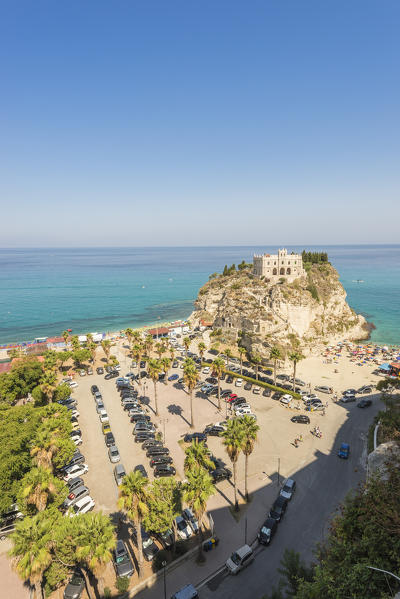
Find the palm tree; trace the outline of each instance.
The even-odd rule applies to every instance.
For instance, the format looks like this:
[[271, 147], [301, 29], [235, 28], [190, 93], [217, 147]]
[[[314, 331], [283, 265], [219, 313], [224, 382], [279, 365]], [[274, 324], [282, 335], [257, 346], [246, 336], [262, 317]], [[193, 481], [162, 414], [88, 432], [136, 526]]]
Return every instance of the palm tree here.
[[73, 350], [76, 351], [80, 348], [80, 343], [77, 335], [73, 335], [70, 339]]
[[58, 508], [67, 496], [67, 487], [63, 482], [53, 476], [49, 468], [35, 467], [28, 471], [20, 482], [18, 497], [18, 504], [23, 511], [29, 513], [42, 511], [50, 504], [54, 505]]
[[131, 335], [132, 339], [135, 343], [139, 343], [141, 340], [141, 333], [137, 330], [133, 330]]
[[[10, 537], [13, 545], [9, 555], [14, 558], [14, 566], [20, 577], [24, 580], [29, 580], [30, 584], [35, 588], [36, 599], [42, 599], [42, 583], [43, 575], [45, 571], [51, 563], [52, 559], [51, 550], [53, 526], [55, 516], [53, 512], [44, 511], [33, 517], [27, 517], [17, 522], [15, 530]], [[58, 518], [59, 513], [55, 512]]]
[[160, 360], [162, 356], [162, 355], [165, 351], [165, 347], [164, 343], [160, 342], [157, 342], [155, 345], [155, 350], [159, 358]]
[[169, 371], [171, 367], [171, 359], [167, 357], [165, 357], [160, 360], [162, 368], [165, 373], [165, 382], [167, 383]]
[[241, 425], [243, 434], [242, 443], [241, 448], [245, 457], [245, 493], [246, 501], [249, 502], [249, 497], [247, 485], [248, 465], [248, 458], [253, 451], [255, 443], [257, 439], [257, 433], [260, 427], [257, 424], [255, 420], [251, 417], [247, 415], [244, 415], [238, 419]]
[[256, 380], [258, 380], [259, 368], [262, 359], [260, 355], [258, 354], [253, 354], [252, 359], [256, 372]]
[[277, 361], [281, 359], [281, 352], [279, 348], [275, 346], [271, 348], [270, 355], [270, 359], [272, 359], [274, 364], [274, 385], [276, 385], [276, 371]]
[[51, 431], [44, 427], [39, 430], [34, 441], [33, 441], [30, 453], [38, 467], [46, 468], [52, 471], [53, 467], [53, 459], [58, 450], [57, 440], [57, 434], [55, 431]]
[[206, 344], [202, 341], [198, 343], [198, 349], [201, 360], [203, 360], [203, 358], [206, 348]]
[[186, 351], [186, 357], [190, 346], [190, 338], [188, 337], [184, 337], [182, 341]]
[[171, 360], [173, 361], [175, 356], [175, 351], [173, 346], [171, 344], [169, 348], [170, 356]]
[[91, 360], [94, 367], [96, 354], [97, 348], [97, 344], [92, 341], [87, 344], [87, 349], [89, 350], [91, 358]]
[[240, 357], [240, 372], [242, 376], [243, 364], [243, 360], [245, 353], [246, 355], [246, 350], [244, 347], [240, 346], [239, 345], [238, 350]]
[[146, 351], [149, 356], [154, 343], [153, 339], [151, 335], [146, 335], [145, 341], [144, 342], [144, 346]]
[[226, 430], [222, 433], [223, 443], [230, 459], [232, 464], [234, 480], [234, 499], [235, 511], [239, 510], [237, 498], [236, 468], [238, 458], [242, 449], [243, 429], [238, 419], [234, 419], [228, 421]]
[[229, 348], [225, 350], [225, 354], [227, 359], [226, 362], [226, 367], [228, 371], [229, 369], [229, 360], [234, 357], [233, 356], [232, 352]]
[[141, 527], [143, 517], [148, 513], [149, 509], [147, 503], [147, 496], [146, 487], [148, 484], [148, 478], [144, 477], [140, 471], [133, 471], [124, 477], [123, 481], [120, 487], [118, 506], [126, 512], [128, 516], [133, 522], [137, 533], [137, 537], [139, 572], [139, 576], [142, 576], [143, 553]]
[[157, 384], [159, 380], [159, 376], [162, 371], [162, 366], [159, 360], [154, 359], [150, 359], [148, 366], [148, 373], [153, 382], [154, 386], [155, 408], [155, 414], [158, 415], [157, 390]]
[[304, 359], [305, 356], [300, 353], [302, 352], [298, 352], [294, 351], [289, 354], [289, 358], [293, 363], [293, 391], [295, 391], [295, 386], [296, 370], [297, 364], [300, 360]]
[[132, 350], [132, 355], [134, 359], [137, 363], [138, 375], [138, 380], [139, 384], [141, 384], [140, 373], [140, 361], [141, 361], [144, 349], [142, 345], [143, 344], [137, 343], [133, 345]]
[[221, 384], [221, 377], [223, 373], [225, 370], [225, 363], [223, 359], [218, 357], [212, 362], [212, 369], [218, 380], [218, 409], [220, 412], [221, 408], [220, 392]]
[[109, 358], [111, 350], [111, 341], [109, 340], [103, 340], [101, 343], [102, 348], [106, 357], [107, 363]]
[[57, 380], [56, 375], [53, 370], [48, 370], [44, 372], [42, 377], [40, 386], [42, 393], [46, 396], [47, 400], [51, 403], [54, 395], [54, 393], [57, 387]]
[[[79, 562], [84, 564], [83, 572], [86, 574], [85, 569], [90, 569], [98, 580], [100, 589], [100, 595], [104, 596], [104, 585], [102, 574], [104, 567], [112, 558], [112, 550], [116, 547], [115, 529], [109, 517], [101, 512], [92, 512], [73, 517], [73, 530], [76, 543], [76, 557]], [[88, 589], [88, 578], [85, 576]]]
[[63, 330], [62, 336], [67, 347], [68, 343], [70, 337], [69, 332], [65, 330], [64, 332]]
[[190, 404], [191, 420], [190, 427], [194, 429], [193, 404], [193, 392], [199, 379], [199, 374], [196, 367], [194, 362], [190, 359], [186, 359], [184, 363], [183, 374], [184, 381], [189, 390], [190, 398]]
[[130, 345], [132, 341], [133, 330], [132, 328], [128, 328], [125, 330], [125, 334], [128, 340], [129, 345]]
[[208, 449], [205, 446], [204, 442], [198, 442], [192, 441], [190, 446], [185, 449], [185, 456], [184, 467], [185, 473], [189, 472], [192, 468], [196, 466], [207, 469], [213, 469], [215, 468], [214, 464], [210, 458]]
[[183, 499], [193, 511], [199, 523], [199, 556], [202, 556], [202, 544], [203, 538], [202, 523], [208, 500], [215, 492], [215, 487], [209, 472], [200, 466], [196, 466], [186, 473], [186, 481], [183, 488]]

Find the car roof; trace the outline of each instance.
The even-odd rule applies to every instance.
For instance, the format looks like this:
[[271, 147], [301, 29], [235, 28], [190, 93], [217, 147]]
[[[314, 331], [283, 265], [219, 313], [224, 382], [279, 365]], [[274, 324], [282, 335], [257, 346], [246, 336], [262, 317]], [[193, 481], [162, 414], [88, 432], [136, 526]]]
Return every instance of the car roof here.
[[236, 551], [237, 555], [241, 558], [242, 558], [250, 552], [252, 552], [252, 550], [250, 546], [246, 544], [237, 550]]
[[288, 478], [284, 481], [284, 486], [286, 486], [291, 487], [295, 485], [295, 483], [294, 479]]

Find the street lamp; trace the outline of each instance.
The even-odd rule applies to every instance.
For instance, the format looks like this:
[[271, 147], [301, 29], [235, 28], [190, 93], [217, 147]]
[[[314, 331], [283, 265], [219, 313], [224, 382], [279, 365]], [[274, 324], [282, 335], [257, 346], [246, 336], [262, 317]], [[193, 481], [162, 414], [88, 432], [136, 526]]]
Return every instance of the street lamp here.
[[162, 563], [163, 568], [163, 572], [164, 588], [164, 599], [167, 599], [166, 588], [166, 567], [167, 563], [168, 562], [164, 561]]

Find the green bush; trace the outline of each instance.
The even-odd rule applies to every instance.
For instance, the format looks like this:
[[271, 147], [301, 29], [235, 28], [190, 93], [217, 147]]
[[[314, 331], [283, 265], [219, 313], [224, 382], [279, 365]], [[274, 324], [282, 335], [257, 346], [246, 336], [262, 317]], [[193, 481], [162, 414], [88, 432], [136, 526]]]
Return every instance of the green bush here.
[[307, 286], [306, 290], [310, 292], [311, 296], [318, 302], [320, 301], [317, 289], [315, 285], [316, 284], [311, 283]]
[[175, 546], [175, 555], [178, 557], [184, 555], [188, 550], [188, 545], [187, 541], [183, 540], [179, 541], [178, 541]]
[[[116, 587], [119, 592], [122, 593], [126, 592], [129, 588], [130, 580], [128, 577], [117, 577], [116, 582]], [[108, 596], [106, 593], [106, 589], [104, 589], [104, 597], [111, 597], [111, 592], [108, 588], [108, 590], [110, 593]]]
[[162, 562], [163, 563], [164, 561], [168, 563], [170, 559], [170, 554], [167, 550], [163, 549], [158, 552], [154, 558], [154, 559], [152, 563], [152, 568], [155, 573], [163, 568]]

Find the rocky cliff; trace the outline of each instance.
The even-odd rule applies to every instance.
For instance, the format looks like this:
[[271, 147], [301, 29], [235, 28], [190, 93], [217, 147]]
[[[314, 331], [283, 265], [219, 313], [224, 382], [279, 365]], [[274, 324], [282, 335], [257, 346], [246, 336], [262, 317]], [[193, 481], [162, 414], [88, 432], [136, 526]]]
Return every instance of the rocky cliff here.
[[308, 265], [306, 275], [289, 284], [283, 277], [276, 285], [253, 275], [250, 266], [226, 275], [213, 275], [207, 283], [200, 289], [191, 320], [195, 325], [202, 319], [212, 321], [214, 328], [221, 328], [224, 337], [233, 340], [240, 335], [242, 344], [252, 353], [266, 354], [269, 347], [277, 345], [284, 350], [300, 348], [303, 353], [311, 353], [343, 339], [355, 340], [368, 338], [369, 334], [368, 326], [364, 318], [353, 311], [346, 302], [346, 293], [340, 282], [337, 271], [329, 263]]

